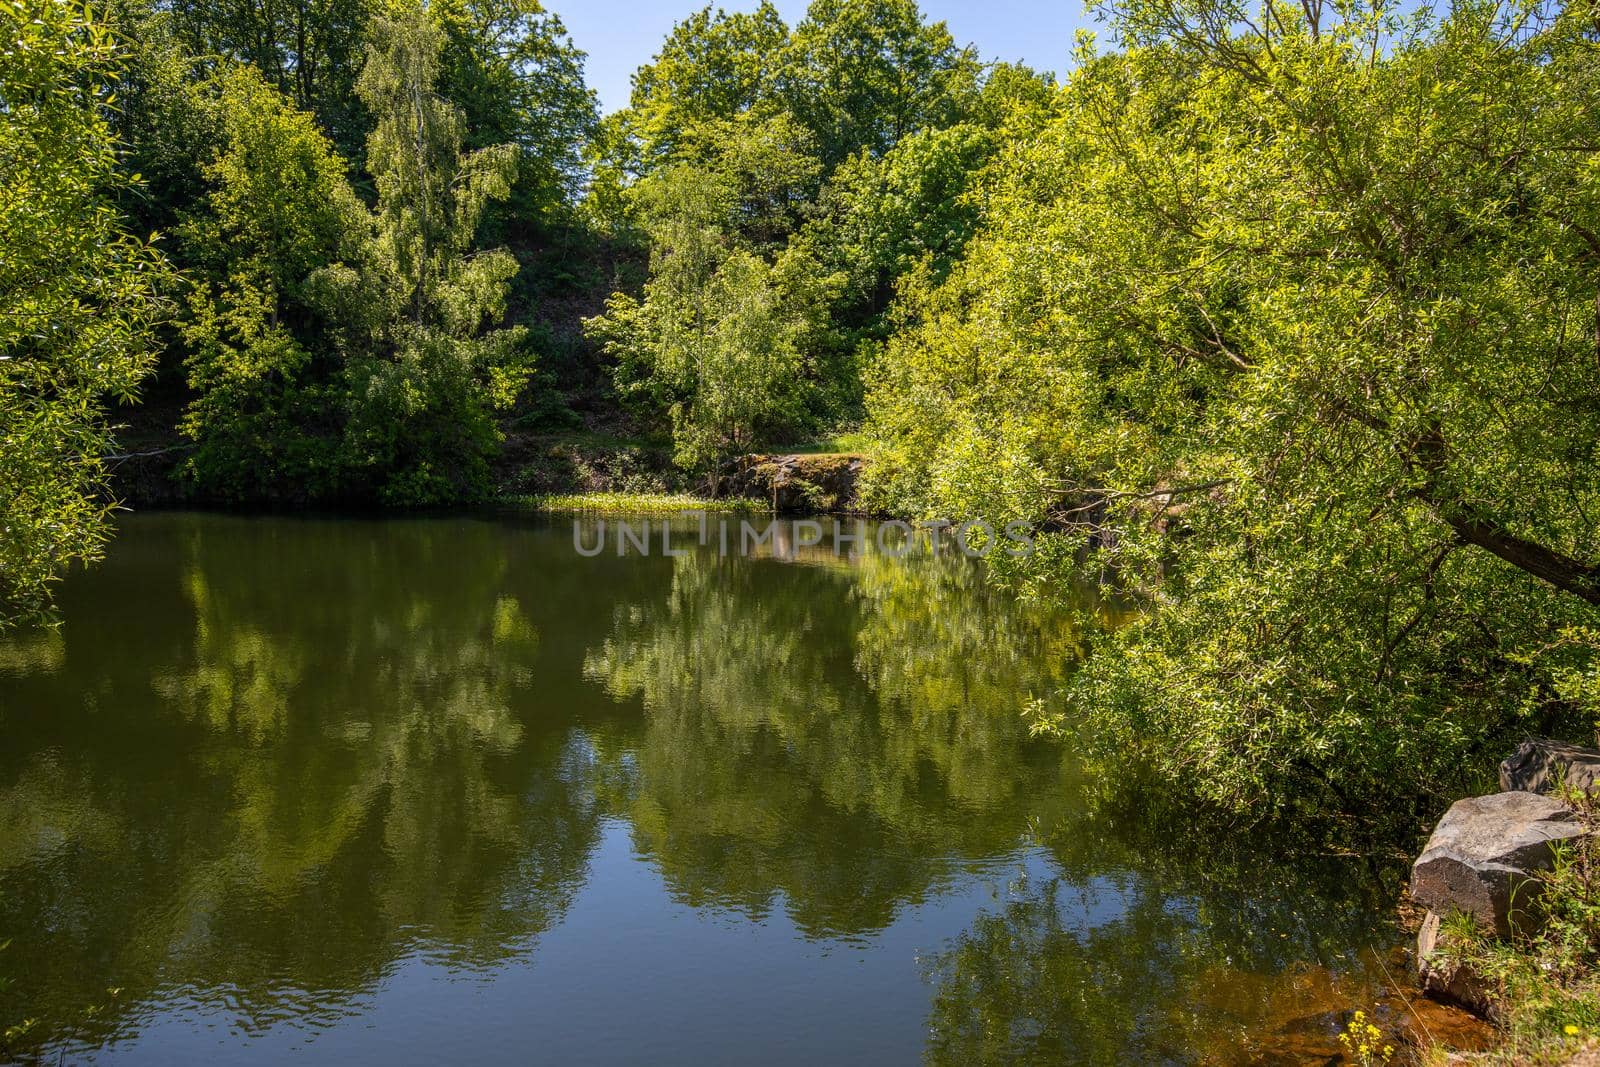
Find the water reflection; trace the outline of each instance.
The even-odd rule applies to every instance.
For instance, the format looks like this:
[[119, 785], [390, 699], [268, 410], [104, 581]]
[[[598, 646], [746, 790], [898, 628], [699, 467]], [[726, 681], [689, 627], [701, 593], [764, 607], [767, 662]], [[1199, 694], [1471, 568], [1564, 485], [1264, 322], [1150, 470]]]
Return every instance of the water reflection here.
[[[616, 978], [603, 948], [619, 928], [635, 928], [634, 977], [653, 996], [650, 940], [666, 930], [696, 958], [708, 1024], [756, 945], [697, 932], [706, 915], [757, 938], [771, 989], [745, 990], [766, 1059], [817, 969], [851, 965], [830, 944], [875, 968], [874, 1016], [835, 1026], [834, 1053], [894, 1035], [896, 1055], [962, 1062], [1048, 1055], [1080, 1062], [1206, 1061], [1262, 1046], [1281, 974], [1318, 963], [1356, 1000], [1371, 990], [1358, 950], [1388, 937], [1366, 875], [1268, 866], [1246, 849], [1174, 847], [1172, 821], [1115, 786], [1128, 769], [1081, 767], [1068, 746], [1030, 740], [1019, 712], [1030, 696], [1057, 686], [1077, 655], [1078, 637], [1066, 624], [993, 595], [966, 560], [784, 547], [758, 557], [576, 555], [569, 526], [529, 520], [292, 520], [163, 515], [128, 522], [106, 566], [64, 587], [65, 629], [0, 645], [0, 936], [14, 941], [0, 956], [0, 1027], [31, 1015], [41, 1021], [13, 1053], [177, 1059], [194, 1034], [221, 1021], [229, 1058], [249, 1059], [286, 1027], [363, 1060], [393, 1056], [362, 1022], [422, 997], [443, 1013], [460, 1053], [502, 1058], [469, 1022], [484, 1005], [446, 979], [471, 974], [525, 996], [529, 1030], [506, 1034], [520, 1052], [568, 1040], [600, 1057], [572, 991]], [[660, 1047], [644, 1013], [606, 1022], [617, 1049]], [[538, 978], [543, 943], [561, 937], [562, 981]], [[696, 1038], [742, 1056], [731, 1024]], [[1332, 1019], [1312, 1023], [1312, 1045], [1331, 1042]], [[631, 846], [619, 860], [605, 844], [615, 829]], [[756, 933], [781, 919], [787, 940]]]
[[1031, 662], [1064, 662], [1057, 644], [1018, 622], [976, 584], [975, 571], [959, 560], [862, 558], [850, 571], [741, 567], [707, 554], [676, 559], [667, 596], [616, 604], [610, 633], [585, 659], [584, 672], [616, 698], [640, 697], [646, 712], [642, 731], [626, 749], [631, 771], [623, 798], [640, 852], [658, 863], [670, 887], [690, 903], [715, 902], [761, 915], [781, 892], [801, 929], [816, 935], [861, 934], [885, 925], [902, 904], [918, 901], [957, 864], [1015, 848], [1031, 813], [1062, 795], [1060, 749], [1028, 741], [1020, 715]]

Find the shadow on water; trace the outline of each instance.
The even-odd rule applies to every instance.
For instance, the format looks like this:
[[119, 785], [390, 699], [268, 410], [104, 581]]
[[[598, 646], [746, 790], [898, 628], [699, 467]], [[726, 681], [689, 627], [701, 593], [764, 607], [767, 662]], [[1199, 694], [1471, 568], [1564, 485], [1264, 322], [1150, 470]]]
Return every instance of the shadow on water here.
[[1295, 864], [1272, 858], [1273, 841], [1196, 840], [1171, 808], [1133, 800], [1134, 767], [1084, 766], [1069, 745], [1031, 739], [1019, 713], [1030, 696], [1057, 687], [1081, 648], [1069, 623], [994, 594], [969, 560], [794, 544], [792, 527], [748, 556], [698, 546], [692, 521], [675, 524], [685, 555], [577, 554], [568, 519], [291, 519], [159, 514], [127, 521], [105, 565], [63, 587], [64, 629], [0, 642], [0, 925], [1, 1024], [38, 1019], [12, 1052], [19, 1057], [264, 1060], [305, 1045], [357, 1062], [434, 1054], [499, 1062], [539, 1049], [552, 1056], [805, 1060], [841, 1054], [957, 1062], [1326, 1062], [1345, 1008], [1381, 997], [1383, 953], [1396, 942], [1380, 874], [1348, 861]]

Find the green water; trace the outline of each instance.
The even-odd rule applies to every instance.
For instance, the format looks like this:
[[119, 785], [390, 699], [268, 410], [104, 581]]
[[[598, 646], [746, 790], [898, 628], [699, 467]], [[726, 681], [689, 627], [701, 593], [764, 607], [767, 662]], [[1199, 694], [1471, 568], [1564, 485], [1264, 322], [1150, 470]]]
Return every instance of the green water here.
[[614, 1063], [1004, 1062], [1133, 1063], [1326, 1062], [1343, 1010], [1376, 996], [1375, 952], [1395, 939], [1363, 866], [1344, 862], [1311, 869], [1271, 860], [1272, 843], [1204, 837], [1130, 797], [1128, 767], [1079, 763], [1073, 744], [1029, 739], [1021, 706], [1060, 684], [1080, 645], [1070, 625], [985, 591], [978, 565], [957, 557], [837, 555], [824, 546], [721, 558], [712, 545], [677, 557], [576, 553], [570, 518], [290, 519], [168, 514], [125, 518], [105, 564], [62, 585], [63, 629], [0, 641], [0, 941], [0, 1027], [35, 1018], [10, 1055], [66, 1062]]

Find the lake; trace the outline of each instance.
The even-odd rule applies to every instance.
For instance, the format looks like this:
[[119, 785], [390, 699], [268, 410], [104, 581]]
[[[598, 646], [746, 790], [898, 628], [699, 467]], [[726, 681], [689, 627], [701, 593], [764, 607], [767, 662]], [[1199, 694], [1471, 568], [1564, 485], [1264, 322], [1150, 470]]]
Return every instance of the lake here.
[[[63, 628], [0, 640], [0, 942], [0, 1027], [36, 1020], [11, 1046], [17, 1058], [114, 1063], [420, 1062], [687, 1063], [941, 1062], [1326, 1063], [1347, 1010], [1379, 999], [1397, 931], [1369, 866], [1346, 858], [1287, 863], [1270, 842], [1202, 836], [1136, 784], [1137, 767], [1084, 762], [1073, 743], [1030, 738], [1022, 710], [1063, 683], [1082, 647], [1070, 618], [1017, 603], [985, 587], [980, 562], [919, 551], [896, 559], [871, 545], [797, 547], [781, 535], [748, 556], [699, 545], [691, 522], [676, 524], [675, 555], [576, 551], [571, 517], [285, 518], [168, 513], [122, 517], [106, 562], [60, 586]], [[597, 543], [596, 519], [584, 519], [579, 543]]]

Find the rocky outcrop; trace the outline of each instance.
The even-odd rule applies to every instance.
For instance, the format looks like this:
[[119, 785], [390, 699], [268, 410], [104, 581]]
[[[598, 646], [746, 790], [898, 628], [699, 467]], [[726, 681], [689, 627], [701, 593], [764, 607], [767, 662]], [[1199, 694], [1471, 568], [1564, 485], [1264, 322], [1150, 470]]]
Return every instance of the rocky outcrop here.
[[1549, 739], [1536, 738], [1523, 741], [1509, 757], [1499, 765], [1499, 778], [1501, 789], [1547, 794], [1553, 791], [1558, 781], [1569, 787], [1593, 794], [1600, 780], [1600, 751]]
[[718, 495], [745, 497], [765, 501], [777, 512], [796, 513], [857, 512], [859, 508], [856, 493], [858, 480], [864, 465], [864, 457], [854, 454], [832, 453], [824, 454], [750, 455], [734, 461], [719, 474]]
[[1411, 892], [1414, 899], [1436, 915], [1460, 911], [1472, 916], [1484, 928], [1502, 937], [1509, 936], [1513, 925], [1526, 911], [1537, 890], [1536, 873], [1552, 865], [1555, 844], [1581, 837], [1586, 831], [1576, 814], [1556, 799], [1526, 791], [1512, 791], [1457, 801], [1440, 821], [1412, 869]]

